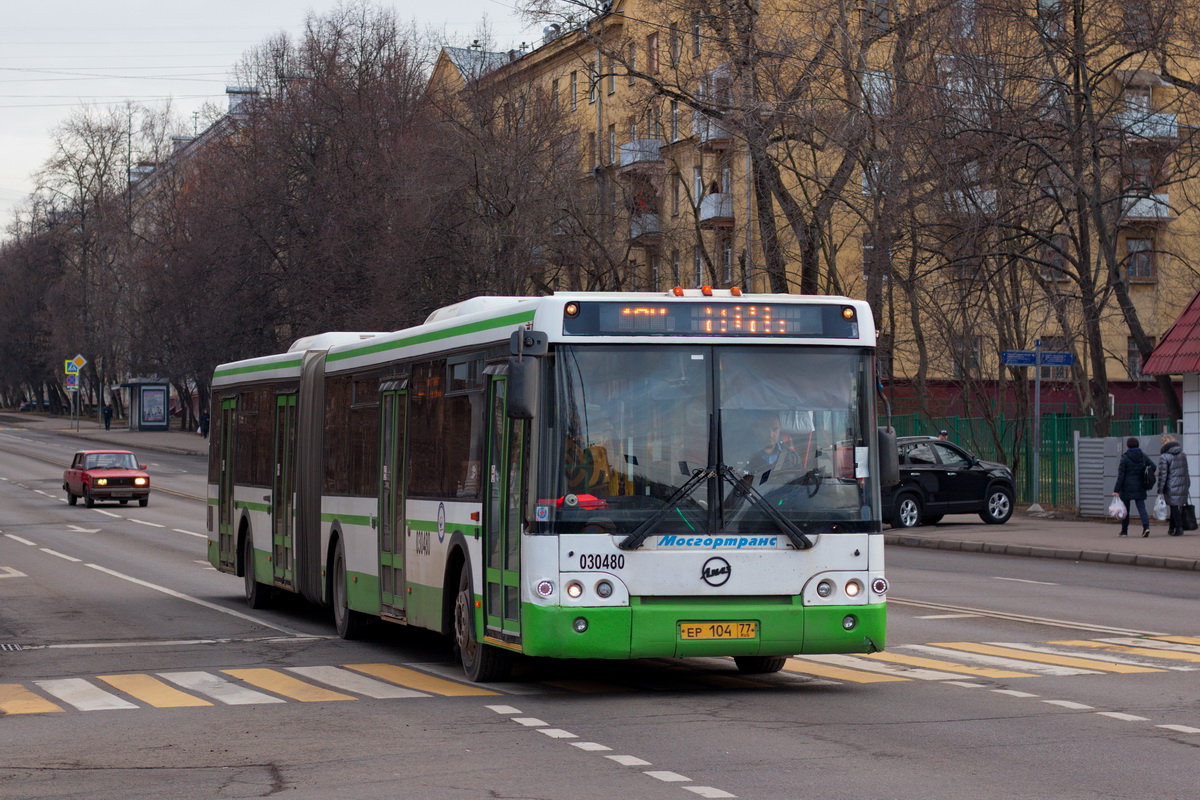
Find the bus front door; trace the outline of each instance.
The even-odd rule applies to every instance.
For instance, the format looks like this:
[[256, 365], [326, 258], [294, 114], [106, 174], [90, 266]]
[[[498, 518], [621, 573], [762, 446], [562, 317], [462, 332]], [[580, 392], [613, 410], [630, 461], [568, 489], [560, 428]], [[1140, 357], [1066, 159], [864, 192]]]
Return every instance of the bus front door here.
[[238, 546], [234, 529], [234, 461], [237, 413], [237, 402], [235, 397], [222, 400], [217, 424], [220, 438], [217, 443], [219, 459], [217, 481], [218, 504], [217, 509], [218, 553], [220, 567], [237, 570]]
[[378, 537], [380, 556], [380, 590], [381, 614], [385, 617], [401, 621], [405, 619], [406, 580], [405, 575], [405, 508], [403, 471], [407, 414], [407, 391], [385, 384], [381, 393], [380, 448], [381, 455], [378, 518]]
[[297, 394], [277, 394], [276, 399], [274, 442], [274, 474], [271, 506], [272, 526], [273, 576], [276, 585], [292, 588], [294, 584], [293, 559], [294, 550], [295, 500], [294, 482], [296, 457], [297, 421]]
[[521, 490], [525, 458], [525, 421], [510, 419], [506, 413], [506, 376], [492, 376], [488, 390], [487, 476], [483, 526], [485, 562], [484, 579], [484, 617], [487, 636], [511, 643], [520, 642], [520, 566]]

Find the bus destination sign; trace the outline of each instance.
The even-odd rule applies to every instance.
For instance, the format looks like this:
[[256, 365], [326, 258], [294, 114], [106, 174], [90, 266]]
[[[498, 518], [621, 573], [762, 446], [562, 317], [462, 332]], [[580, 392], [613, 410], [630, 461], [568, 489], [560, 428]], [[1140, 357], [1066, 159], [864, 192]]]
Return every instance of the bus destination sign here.
[[564, 319], [564, 334], [586, 336], [606, 335], [725, 336], [853, 339], [859, 338], [857, 318], [852, 307], [826, 304], [771, 304], [698, 302], [660, 304], [599, 301], [570, 304]]

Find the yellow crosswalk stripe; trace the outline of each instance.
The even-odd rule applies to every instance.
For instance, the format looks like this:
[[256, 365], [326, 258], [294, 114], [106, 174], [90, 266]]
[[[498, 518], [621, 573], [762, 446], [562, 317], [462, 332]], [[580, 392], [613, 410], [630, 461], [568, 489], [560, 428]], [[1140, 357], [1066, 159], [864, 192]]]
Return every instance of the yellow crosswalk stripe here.
[[1033, 673], [1028, 673], [992, 668], [961, 664], [943, 660], [909, 655], [891, 652], [877, 652], [863, 656], [871, 659], [917, 667], [939, 670], [989, 678], [1005, 678], [1034, 677]]
[[58, 712], [65, 711], [61, 707], [26, 689], [21, 684], [0, 684], [0, 712], [6, 715], [28, 714]]
[[355, 697], [316, 686], [273, 669], [263, 668], [221, 670], [226, 674], [271, 692], [303, 702], [319, 702], [357, 700]]
[[404, 686], [422, 691], [445, 696], [500, 696], [497, 692], [432, 676], [422, 672], [389, 664], [378, 663], [374, 664], [347, 664], [342, 666], [350, 669]]
[[1155, 640], [1180, 644], [1200, 645], [1200, 637], [1186, 636], [1157, 636], [1155, 637], [1147, 637]]
[[910, 678], [856, 670], [818, 663], [796, 658], [789, 658], [783, 670], [790, 672], [813, 675], [819, 677], [829, 678], [857, 683], [902, 682], [911, 680]]
[[1160, 672], [1164, 670], [1153, 668], [1119, 664], [1082, 658], [1037, 652], [1016, 648], [1005, 647], [980, 643], [962, 642], [932, 643], [929, 646], [953, 649], [961, 651], [1055, 665], [1116, 673], [1137, 673]]
[[1069, 641], [1050, 642], [1049, 644], [1063, 645], [1094, 648], [1113, 652], [1167, 659], [1200, 663], [1200, 654], [1155, 648], [1146, 648], [1085, 640], [1067, 640]]
[[212, 706], [212, 703], [189, 694], [167, 684], [154, 676], [142, 674], [97, 676], [98, 679], [137, 699], [159, 708]]

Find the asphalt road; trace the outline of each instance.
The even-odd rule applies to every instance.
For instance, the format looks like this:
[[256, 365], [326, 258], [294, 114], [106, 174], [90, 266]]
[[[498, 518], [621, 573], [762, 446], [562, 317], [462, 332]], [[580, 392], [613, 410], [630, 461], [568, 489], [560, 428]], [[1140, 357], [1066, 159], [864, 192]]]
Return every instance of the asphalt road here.
[[296, 602], [263, 612], [245, 608], [240, 580], [210, 569], [205, 550], [202, 459], [148, 453], [156, 491], [149, 506], [67, 507], [58, 475], [74, 444], [56, 435], [0, 430], [0, 780], [2, 798], [244, 798], [547, 798], [679, 800], [697, 797], [850, 799], [1193, 798], [1200, 731], [1200, 626], [1194, 613], [1200, 593], [1194, 572], [905, 548], [888, 548], [891, 601], [888, 651], [876, 659], [856, 656], [795, 659], [778, 675], [742, 678], [727, 659], [525, 663], [511, 682], [482, 686], [463, 682], [445, 642], [429, 634], [385, 627], [367, 641], [339, 641], [327, 613]]

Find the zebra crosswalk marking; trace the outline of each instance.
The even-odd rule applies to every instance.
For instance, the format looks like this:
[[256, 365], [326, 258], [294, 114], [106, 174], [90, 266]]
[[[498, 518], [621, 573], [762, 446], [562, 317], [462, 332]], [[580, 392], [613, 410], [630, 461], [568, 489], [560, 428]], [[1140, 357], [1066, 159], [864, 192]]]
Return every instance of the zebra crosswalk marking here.
[[414, 670], [385, 663], [373, 664], [347, 664], [343, 666], [351, 670], [432, 694], [447, 696], [498, 696], [502, 693], [431, 676]]
[[1147, 638], [1159, 641], [1200, 646], [1200, 637], [1186, 636], [1156, 636]]
[[789, 658], [784, 667], [785, 671], [863, 684], [873, 683], [910, 681], [910, 678], [851, 669], [819, 663], [805, 658]]
[[228, 705], [246, 705], [284, 703], [283, 699], [241, 686], [213, 674], [201, 671], [187, 671], [185, 672], [157, 673], [163, 678], [185, 689], [194, 691]]
[[892, 652], [876, 652], [866, 656], [867, 658], [912, 666], [989, 678], [1006, 678], [1035, 677], [1032, 673], [1015, 671], [970, 665], [938, 659], [908, 655]]
[[136, 709], [140, 707], [102, 689], [83, 679], [73, 678], [71, 679], [43, 680], [34, 682], [39, 688], [82, 711]]
[[1135, 673], [1159, 672], [1163, 670], [1146, 667], [1118, 664], [1090, 659], [1065, 656], [985, 643], [955, 642], [951, 643], [932, 643], [932, 647], [940, 647], [1016, 659], [1021, 659], [1053, 665], [1124, 674]]
[[212, 706], [210, 702], [181, 691], [153, 676], [144, 674], [126, 674], [120, 675], [96, 676], [103, 681], [124, 693], [155, 707], [162, 708]]
[[288, 671], [316, 681], [330, 685], [336, 688], [377, 699], [389, 699], [415, 697], [429, 697], [429, 694], [378, 680], [336, 666], [312, 666], [310, 667], [289, 667]]
[[1094, 670], [1082, 669], [1051, 664], [1035, 663], [1027, 659], [1007, 658], [979, 653], [950, 650], [946, 648], [915, 644], [902, 646], [905, 651], [922, 653], [941, 658], [950, 657], [960, 658], [967, 662], [992, 666], [1017, 671], [1026, 671], [1037, 675], [1057, 677], [1100, 674]]
[[960, 675], [947, 672], [869, 660], [863, 655], [824, 654], [818, 655], [802, 656], [803, 659], [830, 665], [873, 672], [918, 680], [941, 681], [960, 679]]
[[30, 691], [20, 684], [0, 684], [0, 711], [5, 715], [32, 714], [63, 712], [65, 709]]
[[303, 702], [355, 701], [356, 697], [324, 688], [301, 680], [274, 669], [264, 668], [251, 668], [247, 669], [227, 669], [222, 672], [250, 684], [279, 695]]
[[1050, 644], [1079, 647], [1085, 647], [1121, 653], [1173, 660], [1186, 661], [1194, 663], [1200, 663], [1200, 653], [1181, 652], [1167, 649], [1151, 648], [1097, 641], [1083, 640], [1065, 640], [1067, 641], [1050, 642]]

